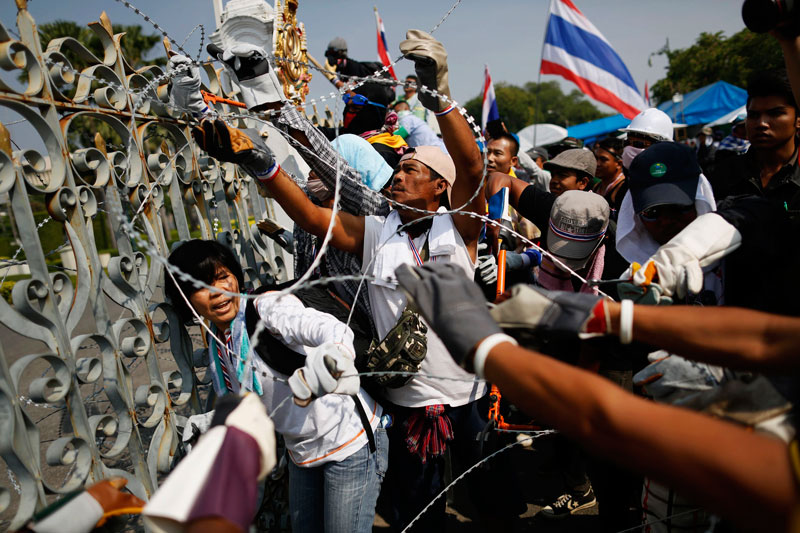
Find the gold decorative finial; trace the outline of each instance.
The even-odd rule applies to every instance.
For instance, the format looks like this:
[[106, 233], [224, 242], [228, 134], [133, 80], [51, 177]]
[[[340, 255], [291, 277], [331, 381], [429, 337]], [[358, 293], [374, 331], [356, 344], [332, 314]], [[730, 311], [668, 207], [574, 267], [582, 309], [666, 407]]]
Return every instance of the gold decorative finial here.
[[108, 156], [106, 145], [106, 141], [100, 132], [96, 132], [94, 137], [94, 141], [95, 147], [99, 150], [106, 156]]
[[10, 157], [12, 157], [12, 153], [11, 140], [10, 134], [6, 127], [0, 122], [0, 151], [4, 152]]
[[112, 26], [110, 19], [105, 11], [103, 11], [100, 16], [100, 23], [110, 36], [113, 36], [114, 34]]

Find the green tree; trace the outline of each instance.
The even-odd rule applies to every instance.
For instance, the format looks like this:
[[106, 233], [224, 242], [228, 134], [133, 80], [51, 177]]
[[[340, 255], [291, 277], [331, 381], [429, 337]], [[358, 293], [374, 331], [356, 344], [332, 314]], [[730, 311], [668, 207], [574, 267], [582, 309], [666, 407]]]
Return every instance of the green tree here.
[[[549, 81], [538, 85], [534, 82], [529, 82], [523, 87], [502, 83], [498, 84], [495, 89], [498, 108], [502, 119], [509, 130], [515, 132], [533, 123], [550, 123], [560, 125], [564, 127], [607, 116], [601, 112], [576, 89], [565, 95], [556, 81]], [[465, 108], [478, 121], [481, 115], [482, 96], [478, 95], [466, 103]]]
[[702, 32], [693, 45], [685, 49], [669, 50], [666, 46], [655, 54], [665, 55], [668, 60], [667, 75], [650, 87], [656, 104], [669, 100], [675, 92], [686, 93], [720, 80], [745, 88], [748, 78], [755, 72], [783, 67], [783, 59], [780, 47], [775, 39], [766, 34], [757, 34], [744, 29], [727, 38], [722, 32], [712, 33]]

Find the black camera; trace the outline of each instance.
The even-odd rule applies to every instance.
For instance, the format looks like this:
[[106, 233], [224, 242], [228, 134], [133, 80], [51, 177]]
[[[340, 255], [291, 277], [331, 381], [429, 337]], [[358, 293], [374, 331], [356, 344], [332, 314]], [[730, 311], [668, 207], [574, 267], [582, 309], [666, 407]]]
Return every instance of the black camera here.
[[742, 6], [742, 14], [743, 22], [749, 30], [758, 33], [765, 33], [773, 29], [780, 27], [784, 33], [795, 35], [800, 34], [800, 10], [794, 0], [745, 0]]

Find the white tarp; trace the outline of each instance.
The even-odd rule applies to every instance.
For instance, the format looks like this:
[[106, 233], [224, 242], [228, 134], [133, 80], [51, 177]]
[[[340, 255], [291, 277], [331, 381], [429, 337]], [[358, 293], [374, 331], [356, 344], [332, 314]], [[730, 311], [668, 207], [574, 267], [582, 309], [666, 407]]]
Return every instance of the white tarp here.
[[[560, 126], [552, 124], [544, 123], [526, 126], [517, 133], [520, 144], [520, 150], [526, 151], [537, 146], [542, 146], [552, 144], [560, 141], [567, 137], [567, 130]], [[534, 131], [535, 133], [535, 146], [534, 143]]]
[[705, 125], [709, 127], [719, 126], [733, 123], [746, 117], [747, 111], [746, 106], [742, 106], [742, 107], [734, 110], [711, 122]]

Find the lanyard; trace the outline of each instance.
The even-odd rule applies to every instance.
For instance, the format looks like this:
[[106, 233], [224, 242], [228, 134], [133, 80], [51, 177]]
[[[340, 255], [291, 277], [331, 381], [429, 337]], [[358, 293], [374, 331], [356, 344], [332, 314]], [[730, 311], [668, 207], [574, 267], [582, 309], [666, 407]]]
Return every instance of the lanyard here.
[[[428, 257], [429, 253], [428, 254], [429, 243], [428, 245], [429, 237], [429, 233], [426, 237], [426, 240], [422, 250], [422, 254], [421, 256], [415, 245], [411, 236], [407, 232], [407, 236], [410, 248], [414, 257], [415, 262], [417, 266], [422, 266], [424, 262]], [[435, 258], [431, 258], [431, 261], [435, 261]]]

